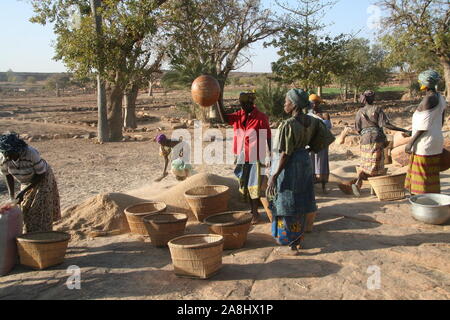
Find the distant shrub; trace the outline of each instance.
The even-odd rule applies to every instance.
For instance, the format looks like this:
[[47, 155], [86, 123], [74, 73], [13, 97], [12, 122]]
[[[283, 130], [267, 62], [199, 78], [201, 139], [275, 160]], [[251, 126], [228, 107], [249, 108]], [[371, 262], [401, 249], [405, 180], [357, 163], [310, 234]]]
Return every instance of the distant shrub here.
[[35, 84], [37, 80], [36, 79], [34, 76], [28, 76], [26, 79], [26, 83], [29, 84]]
[[256, 102], [259, 109], [264, 112], [268, 115], [272, 117], [281, 118], [284, 113], [284, 106], [286, 94], [289, 90], [285, 87], [277, 84], [277, 85], [272, 84], [270, 81], [266, 81], [263, 85], [256, 90], [257, 100]]

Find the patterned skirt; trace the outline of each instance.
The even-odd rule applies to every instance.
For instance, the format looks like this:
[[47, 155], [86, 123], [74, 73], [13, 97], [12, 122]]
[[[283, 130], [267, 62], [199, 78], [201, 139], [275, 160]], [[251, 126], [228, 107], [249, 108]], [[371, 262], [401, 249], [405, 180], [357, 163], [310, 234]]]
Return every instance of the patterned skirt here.
[[284, 246], [300, 244], [305, 230], [306, 219], [306, 215], [300, 215], [302, 216], [282, 217], [276, 217], [272, 223], [272, 236], [276, 239], [277, 243]]
[[384, 143], [376, 142], [377, 143], [365, 144], [361, 144], [361, 162], [360, 167], [361, 171], [365, 173], [370, 176], [377, 176], [385, 174], [384, 159]]
[[254, 163], [246, 163], [237, 165], [234, 172], [239, 182], [239, 190], [244, 200], [253, 199], [251, 200], [256, 200], [263, 196], [263, 191], [261, 187], [262, 185], [264, 176], [261, 173], [261, 164], [258, 162]]
[[25, 228], [25, 232], [36, 232], [51, 231], [53, 222], [61, 219], [60, 200], [57, 183], [51, 167], [48, 167], [48, 169], [40, 183], [34, 188], [30, 190], [24, 195], [24, 199], [21, 205], [21, 207], [23, 214]]
[[413, 194], [440, 193], [441, 190], [440, 185], [440, 161], [441, 155], [426, 156], [416, 155], [411, 155], [409, 166], [405, 183], [405, 188], [409, 190]]

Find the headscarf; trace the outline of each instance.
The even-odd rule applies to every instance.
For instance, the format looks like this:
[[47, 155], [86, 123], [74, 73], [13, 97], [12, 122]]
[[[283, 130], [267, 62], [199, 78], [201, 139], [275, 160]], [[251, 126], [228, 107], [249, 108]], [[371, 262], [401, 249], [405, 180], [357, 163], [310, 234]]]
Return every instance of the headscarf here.
[[166, 135], [162, 134], [158, 134], [155, 139], [155, 141], [159, 144], [160, 144], [167, 140], [167, 139]]
[[426, 88], [433, 89], [434, 89], [441, 79], [440, 75], [435, 71], [433, 70], [428, 70], [421, 73], [418, 78], [421, 85]]
[[18, 134], [14, 133], [6, 133], [8, 134], [0, 135], [0, 152], [2, 153], [6, 153], [15, 152], [20, 153], [27, 147], [27, 143], [21, 139], [20, 138]]
[[256, 93], [254, 92], [241, 92], [239, 98], [239, 102], [243, 104], [254, 104], [254, 103], [256, 100]]
[[369, 104], [373, 104], [373, 103], [375, 99], [375, 92], [370, 90], [366, 90], [360, 97], [360, 103], [365, 104], [363, 105]]
[[311, 94], [309, 97], [309, 101], [317, 102], [322, 103], [323, 101], [321, 97], [315, 94]]
[[308, 93], [305, 91], [301, 89], [291, 89], [287, 94], [288, 99], [295, 105], [298, 110], [301, 110], [310, 106], [309, 97]]

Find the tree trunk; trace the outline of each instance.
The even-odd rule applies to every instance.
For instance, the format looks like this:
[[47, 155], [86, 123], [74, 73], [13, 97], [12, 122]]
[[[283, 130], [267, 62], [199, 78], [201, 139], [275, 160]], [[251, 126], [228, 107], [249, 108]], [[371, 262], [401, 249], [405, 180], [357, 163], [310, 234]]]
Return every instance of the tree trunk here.
[[224, 114], [225, 114], [224, 95], [224, 93], [225, 81], [223, 81], [219, 80], [220, 90], [220, 94], [219, 99], [217, 105], [217, 109], [220, 121], [223, 123], [225, 122]]
[[149, 98], [151, 96], [153, 96], [153, 81], [149, 81], [148, 84], [148, 94]]
[[355, 103], [358, 102], [357, 95], [358, 97], [358, 88], [353, 89], [355, 90], [354, 93], [354, 101]]
[[97, 85], [98, 95], [97, 99], [98, 117], [98, 122], [97, 126], [98, 132], [98, 142], [109, 142], [109, 128], [107, 118], [107, 108], [106, 95], [105, 82], [101, 78], [100, 74], [97, 74]]
[[110, 94], [108, 111], [109, 110], [108, 118], [108, 122], [110, 131], [110, 141], [121, 141], [123, 137], [122, 132], [123, 119], [122, 116], [122, 105], [124, 90], [122, 87], [116, 85], [112, 89]]
[[441, 58], [440, 59], [441, 64], [443, 67], [444, 71], [444, 75], [445, 85], [446, 87], [445, 94], [448, 102], [449, 101], [450, 103], [450, 60], [449, 60], [444, 57], [443, 57]]
[[346, 101], [348, 97], [348, 84], [345, 84], [344, 95], [344, 101]]
[[106, 86], [105, 80], [102, 79], [104, 70], [104, 52], [102, 24], [102, 16], [98, 13], [97, 9], [101, 7], [101, 0], [91, 0], [90, 3], [92, 13], [95, 25], [96, 35], [96, 53], [99, 64], [97, 78], [97, 97], [98, 119], [98, 142], [109, 142], [109, 126], [107, 116]]
[[317, 90], [318, 93], [316, 94], [321, 97], [322, 95], [323, 87], [321, 86], [319, 86]]
[[126, 93], [124, 97], [124, 103], [125, 101], [124, 110], [124, 128], [128, 128], [133, 129], [137, 128], [137, 123], [136, 118], [135, 107], [138, 94], [138, 86], [134, 84], [131, 89], [131, 90]]

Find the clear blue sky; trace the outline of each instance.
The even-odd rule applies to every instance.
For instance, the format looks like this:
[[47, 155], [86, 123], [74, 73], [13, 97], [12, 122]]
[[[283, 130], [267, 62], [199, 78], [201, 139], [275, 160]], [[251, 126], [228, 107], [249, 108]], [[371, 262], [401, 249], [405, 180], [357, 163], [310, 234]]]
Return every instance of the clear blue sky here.
[[[33, 24], [28, 21], [32, 14], [31, 5], [24, 0], [0, 0], [0, 42], [2, 46], [0, 53], [0, 71], [12, 70], [18, 72], [65, 72], [64, 64], [53, 60], [54, 52], [52, 45], [55, 39], [50, 25], [42, 26], [37, 24]], [[333, 8], [328, 10], [325, 17], [325, 23], [330, 26], [328, 31], [332, 34], [349, 33], [361, 30], [358, 36], [374, 39], [373, 32], [368, 25], [371, 14], [367, 9], [377, 0], [340, 0]], [[243, 67], [240, 71], [257, 72], [270, 72], [271, 62], [278, 60], [276, 50], [272, 48], [263, 49], [262, 42], [253, 45], [249, 52], [252, 57], [252, 62]], [[275, 2], [272, 0], [263, 0], [264, 4], [269, 6]]]

